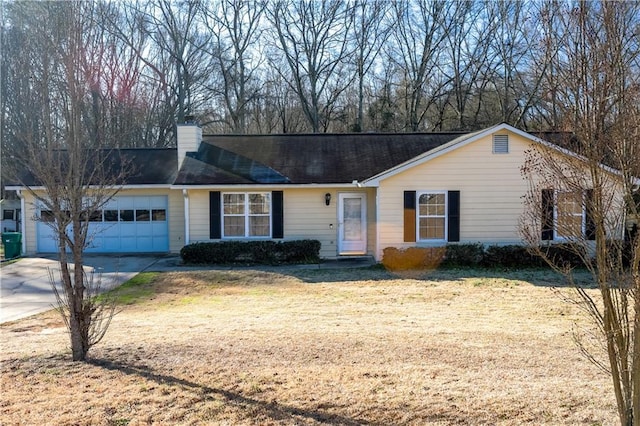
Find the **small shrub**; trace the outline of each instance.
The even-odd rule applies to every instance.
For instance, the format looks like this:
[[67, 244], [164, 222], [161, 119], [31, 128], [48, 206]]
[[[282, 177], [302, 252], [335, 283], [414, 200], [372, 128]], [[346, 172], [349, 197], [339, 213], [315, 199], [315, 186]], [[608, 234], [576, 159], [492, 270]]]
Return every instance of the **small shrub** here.
[[571, 267], [582, 267], [586, 266], [584, 262], [586, 258], [586, 254], [584, 250], [584, 247], [576, 244], [564, 243], [566, 244], [555, 244], [544, 247], [541, 248], [546, 257], [554, 264], [558, 266]]
[[498, 246], [494, 245], [486, 248], [484, 254], [481, 265], [487, 267], [501, 267], [510, 268], [537, 267], [542, 265], [541, 259], [528, 251], [527, 247], [519, 245], [512, 245]]
[[394, 271], [406, 270], [429, 269], [435, 269], [441, 264], [445, 256], [446, 248], [444, 247], [423, 248], [419, 247], [411, 247], [403, 250], [392, 247], [388, 247], [383, 250], [383, 256], [382, 263], [386, 269]]
[[318, 240], [300, 240], [279, 242], [269, 241], [231, 241], [195, 243], [183, 247], [180, 252], [183, 262], [189, 264], [265, 264], [269, 265], [303, 263], [318, 263], [320, 259], [319, 255], [321, 244]]
[[445, 258], [443, 262], [443, 266], [452, 267], [458, 267], [463, 266], [470, 267], [479, 266], [483, 259], [485, 250], [483, 245], [479, 243], [472, 243], [468, 244], [450, 244], [446, 246], [446, 251]]

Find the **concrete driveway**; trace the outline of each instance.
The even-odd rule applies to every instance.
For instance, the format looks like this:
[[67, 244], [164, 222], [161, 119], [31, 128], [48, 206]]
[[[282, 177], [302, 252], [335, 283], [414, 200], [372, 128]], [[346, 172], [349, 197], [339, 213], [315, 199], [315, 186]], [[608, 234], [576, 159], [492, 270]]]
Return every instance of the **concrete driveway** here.
[[[16, 320], [51, 309], [57, 303], [49, 282], [48, 270], [51, 269], [56, 277], [59, 277], [59, 263], [52, 257], [30, 257], [21, 259], [15, 263], [4, 265], [0, 270], [0, 323]], [[85, 267], [87, 271], [93, 270], [97, 273], [102, 273], [102, 286], [110, 288], [119, 285], [128, 280], [140, 272], [148, 269], [161, 260], [164, 256], [127, 256], [85, 255]]]

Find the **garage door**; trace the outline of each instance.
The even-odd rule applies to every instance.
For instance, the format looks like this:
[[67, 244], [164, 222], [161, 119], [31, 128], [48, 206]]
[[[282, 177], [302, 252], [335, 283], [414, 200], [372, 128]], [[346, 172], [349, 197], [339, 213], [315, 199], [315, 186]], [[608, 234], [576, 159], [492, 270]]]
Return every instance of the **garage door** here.
[[[121, 196], [111, 200], [103, 209], [95, 214], [90, 220], [87, 252], [95, 253], [169, 252], [168, 222], [168, 201], [166, 196]], [[42, 253], [57, 252], [57, 244], [50, 226], [46, 222], [51, 215], [42, 209], [41, 214], [42, 221], [37, 223], [38, 243], [38, 251]]]

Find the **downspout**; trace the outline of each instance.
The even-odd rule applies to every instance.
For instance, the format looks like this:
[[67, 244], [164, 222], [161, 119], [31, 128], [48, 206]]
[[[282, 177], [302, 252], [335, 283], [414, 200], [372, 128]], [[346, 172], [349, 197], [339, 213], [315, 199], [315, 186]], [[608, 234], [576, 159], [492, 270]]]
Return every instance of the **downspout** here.
[[25, 217], [26, 213], [25, 206], [25, 199], [23, 193], [22, 195], [22, 190], [17, 190], [17, 194], [20, 199], [21, 210], [20, 219], [20, 229], [22, 236], [22, 254], [25, 255], [26, 253], [26, 224]]
[[380, 254], [380, 214], [379, 191], [379, 187], [375, 187], [375, 191], [376, 219], [375, 217], [376, 225], [376, 235], [375, 252], [374, 259], [378, 262], [382, 261]]
[[190, 235], [189, 206], [189, 198], [187, 188], [182, 190], [184, 201], [184, 229], [185, 235], [184, 239], [185, 245], [190, 244]]

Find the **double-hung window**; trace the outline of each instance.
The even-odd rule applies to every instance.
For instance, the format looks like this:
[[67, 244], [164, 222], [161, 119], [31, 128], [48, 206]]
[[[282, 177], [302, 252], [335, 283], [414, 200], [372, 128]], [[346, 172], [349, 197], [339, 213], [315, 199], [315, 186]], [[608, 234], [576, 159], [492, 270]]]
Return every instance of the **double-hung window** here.
[[424, 192], [418, 194], [418, 223], [419, 235], [418, 237], [420, 241], [446, 241], [446, 235], [447, 225], [446, 220], [447, 204], [447, 193], [443, 191], [441, 192]]
[[589, 189], [582, 191], [571, 191], [551, 189], [543, 189], [541, 199], [542, 203], [541, 240], [573, 240], [579, 238], [585, 238], [588, 240], [595, 240], [595, 227], [593, 219], [589, 212], [588, 206], [590, 205], [593, 195], [593, 190]]
[[270, 237], [271, 231], [271, 193], [223, 193], [223, 237], [238, 237], [242, 238], [259, 237]]
[[555, 194], [556, 199], [554, 208], [555, 236], [556, 239], [574, 239], [579, 238], [585, 235], [585, 218], [584, 195], [582, 192], [556, 191]]

